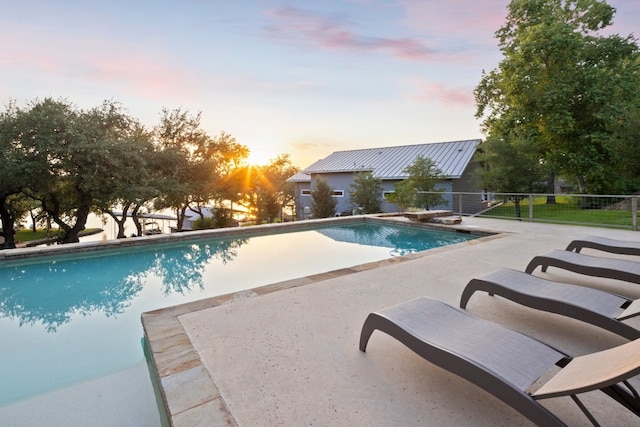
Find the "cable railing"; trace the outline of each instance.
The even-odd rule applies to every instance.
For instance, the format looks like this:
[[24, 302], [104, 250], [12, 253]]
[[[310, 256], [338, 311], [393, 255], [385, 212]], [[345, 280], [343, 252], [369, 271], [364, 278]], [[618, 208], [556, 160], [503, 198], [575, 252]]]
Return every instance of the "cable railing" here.
[[431, 209], [448, 209], [460, 216], [472, 216], [533, 222], [540, 222], [626, 229], [637, 231], [638, 205], [638, 195], [545, 194], [505, 193], [436, 192], [424, 192], [424, 194], [438, 194], [448, 203], [431, 207]]

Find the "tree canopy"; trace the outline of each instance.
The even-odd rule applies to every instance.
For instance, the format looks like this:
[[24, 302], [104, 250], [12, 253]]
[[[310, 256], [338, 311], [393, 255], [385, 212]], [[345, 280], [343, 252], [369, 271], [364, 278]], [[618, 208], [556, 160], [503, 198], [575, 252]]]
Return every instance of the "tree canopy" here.
[[314, 218], [325, 218], [332, 217], [336, 214], [335, 209], [337, 202], [333, 195], [334, 190], [327, 182], [325, 178], [319, 177], [316, 180], [315, 186], [311, 190], [312, 204], [311, 208], [312, 214]]
[[[621, 120], [627, 119], [629, 110], [637, 111], [640, 97], [640, 66], [637, 42], [632, 36], [606, 35], [603, 29], [612, 25], [615, 9], [601, 0], [511, 0], [506, 21], [496, 34], [503, 57], [497, 68], [484, 74], [474, 93], [477, 106], [476, 117], [483, 119], [483, 127], [491, 143], [484, 144], [483, 151], [490, 152], [500, 144], [513, 144], [513, 154], [537, 153], [537, 166], [576, 182], [582, 192], [602, 192], [626, 190], [614, 172], [620, 165], [619, 144]], [[524, 175], [535, 162], [527, 162], [520, 174]], [[529, 176], [539, 178], [537, 173]]]
[[22, 201], [21, 191], [26, 186], [30, 172], [30, 164], [21, 161], [24, 155], [19, 144], [14, 143], [15, 124], [17, 109], [14, 104], [9, 104], [4, 112], [0, 112], [0, 162], [2, 166], [0, 170], [0, 218], [2, 222], [2, 232], [3, 242], [0, 248], [10, 248], [15, 246], [13, 232], [16, 221], [26, 213], [27, 208]]
[[119, 188], [119, 181], [129, 173], [128, 163], [130, 159], [129, 147], [133, 142], [134, 135], [130, 132], [133, 121], [117, 103], [106, 101], [98, 107], [83, 111], [64, 100], [47, 99], [32, 102], [28, 109], [16, 110], [11, 134], [6, 135], [8, 143], [22, 154], [19, 162], [24, 170], [22, 177], [24, 181], [21, 190], [23, 194], [39, 202], [42, 209], [63, 231], [62, 243], [78, 242], [78, 233], [84, 230], [89, 213], [94, 209], [115, 202]]
[[350, 186], [350, 196], [349, 201], [354, 208], [358, 208], [364, 213], [377, 213], [381, 212], [382, 208], [383, 193], [382, 180], [376, 177], [369, 171], [355, 173], [353, 182]]
[[394, 201], [403, 209], [412, 206], [427, 209], [431, 206], [446, 204], [446, 200], [439, 194], [443, 191], [436, 188], [436, 184], [444, 178], [443, 173], [438, 167], [436, 162], [429, 158], [418, 156], [413, 163], [405, 168], [404, 172], [408, 174], [407, 179], [395, 184], [395, 194]]
[[[119, 227], [118, 238], [124, 237], [124, 221], [131, 214], [140, 235], [143, 230], [138, 216], [146, 210], [172, 208], [177, 214], [180, 229], [188, 207], [201, 213], [204, 204], [215, 204], [216, 226], [225, 226], [231, 223], [229, 203], [246, 199], [243, 193], [256, 190], [246, 183], [246, 174], [237, 172], [251, 169], [245, 164], [250, 151], [224, 131], [214, 138], [201, 128], [201, 112], [193, 114], [184, 109], [162, 109], [158, 126], [148, 129], [127, 113], [121, 104], [113, 101], [105, 101], [96, 107], [84, 110], [63, 99], [32, 100], [22, 109], [11, 101], [0, 114], [0, 189], [0, 217], [2, 224], [2, 248], [14, 248], [13, 227], [29, 212], [34, 220], [41, 217], [56, 223], [61, 231], [60, 243], [77, 242], [90, 213], [107, 214], [113, 217]], [[299, 171], [291, 163], [287, 155], [283, 155], [260, 169], [260, 200], [254, 201], [259, 207], [247, 206], [271, 222], [293, 198], [293, 188], [285, 179]]]
[[[159, 125], [155, 129], [156, 143], [165, 161], [161, 164], [162, 178], [165, 182], [167, 190], [156, 202], [156, 208], [173, 208], [177, 216], [177, 229], [181, 231], [188, 207], [197, 211], [216, 196], [215, 192], [216, 184], [222, 181], [222, 172], [228, 170], [229, 159], [248, 155], [246, 148], [238, 145], [235, 140], [224, 133], [217, 138], [210, 137], [201, 127], [201, 112], [193, 114], [186, 110], [179, 108], [173, 110], [163, 109]], [[233, 154], [226, 151], [236, 151]]]
[[272, 223], [277, 217], [281, 217], [286, 206], [290, 204], [295, 198], [295, 191], [294, 184], [286, 181], [300, 169], [292, 165], [289, 154], [283, 154], [271, 160], [267, 165], [259, 166], [246, 166], [237, 170], [232, 180], [230, 187], [241, 185], [234, 190], [238, 196], [234, 198], [254, 215], [257, 223]]

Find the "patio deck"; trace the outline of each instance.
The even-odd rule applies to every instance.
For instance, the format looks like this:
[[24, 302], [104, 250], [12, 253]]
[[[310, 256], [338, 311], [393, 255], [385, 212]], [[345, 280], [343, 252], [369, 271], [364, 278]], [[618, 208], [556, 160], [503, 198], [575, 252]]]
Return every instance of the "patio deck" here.
[[[563, 248], [574, 238], [594, 234], [635, 241], [639, 235], [631, 231], [540, 224], [464, 217], [461, 224], [450, 228], [494, 231], [500, 234], [414, 255], [272, 285], [261, 288], [145, 313], [142, 319], [167, 413], [166, 421], [175, 426], [332, 425], [405, 425], [510, 426], [531, 424], [524, 417], [484, 391], [420, 358], [394, 339], [377, 331], [372, 337], [366, 353], [358, 351], [359, 330], [369, 312], [424, 294], [457, 306], [463, 288], [470, 279], [502, 267], [522, 270], [532, 257], [552, 249]], [[571, 319], [525, 308], [501, 298], [478, 294], [469, 302], [469, 312], [528, 334], [577, 356], [624, 343], [623, 338]], [[601, 393], [587, 393], [582, 400], [603, 425], [637, 425], [637, 419]], [[585, 277], [551, 268], [548, 273], [535, 273], [553, 280], [585, 284], [640, 299], [640, 286], [616, 281]], [[570, 425], [591, 425], [569, 397], [548, 400], [543, 404]], [[638, 387], [638, 377], [631, 382]]]

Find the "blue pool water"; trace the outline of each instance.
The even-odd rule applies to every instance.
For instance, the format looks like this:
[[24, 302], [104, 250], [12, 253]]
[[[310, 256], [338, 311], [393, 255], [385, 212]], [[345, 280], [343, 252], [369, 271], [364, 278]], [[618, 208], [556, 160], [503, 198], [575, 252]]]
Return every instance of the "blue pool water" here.
[[54, 257], [0, 262], [0, 336], [3, 340], [0, 355], [0, 406], [131, 367], [143, 360], [140, 314], [146, 311], [323, 272], [469, 240], [479, 236], [413, 227], [359, 223], [288, 233], [192, 240], [178, 244], [150, 245], [134, 248], [99, 251]]

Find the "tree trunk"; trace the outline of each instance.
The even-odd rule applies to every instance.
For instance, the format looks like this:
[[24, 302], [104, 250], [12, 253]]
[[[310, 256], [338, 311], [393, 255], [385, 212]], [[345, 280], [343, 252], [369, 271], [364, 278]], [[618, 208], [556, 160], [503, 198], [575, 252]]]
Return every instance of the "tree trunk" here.
[[29, 214], [32, 220], [32, 229], [33, 233], [36, 233], [37, 231], [37, 223], [36, 225], [37, 220], [36, 215], [34, 215], [32, 210], [30, 210]]
[[91, 197], [83, 193], [75, 215], [76, 221], [72, 227], [61, 218], [60, 208], [56, 199], [50, 200], [51, 205], [47, 208], [43, 202], [43, 207], [64, 233], [60, 242], [63, 244], [79, 242], [79, 233], [85, 229], [88, 216], [91, 210]]
[[577, 176], [577, 182], [580, 195], [581, 194], [586, 194], [584, 177], [582, 176]]
[[0, 249], [11, 249], [15, 248], [14, 229], [15, 219], [6, 203], [6, 197], [2, 197], [4, 198], [0, 198], [0, 215], [2, 227], [2, 232], [1, 234], [4, 239], [3, 243], [0, 245]]
[[176, 209], [177, 223], [176, 227], [177, 231], [182, 231], [185, 218], [186, 214], [186, 210], [188, 207], [188, 205], [184, 205]]
[[520, 202], [521, 198], [520, 196], [515, 196], [514, 203], [515, 203], [515, 207], [516, 217], [518, 221], [522, 221], [521, 212], [521, 206]]
[[547, 193], [549, 194], [547, 197], [546, 204], [551, 204], [555, 205], [556, 204], [555, 193], [555, 172], [551, 171], [548, 178], [547, 183]]
[[126, 238], [125, 229], [125, 224], [127, 217], [127, 213], [130, 206], [130, 202], [124, 205], [121, 218], [119, 218], [111, 211], [106, 211], [106, 213], [110, 215], [118, 226], [118, 230], [117, 239]]
[[197, 203], [195, 208], [191, 209], [194, 210], [199, 214], [200, 220], [201, 221], [203, 225], [205, 221], [205, 214], [204, 216], [203, 206], [202, 206], [198, 203]]
[[141, 206], [139, 205], [135, 205], [132, 211], [132, 218], [137, 230], [137, 236], [142, 236], [143, 234], [143, 228], [138, 216], [138, 212], [139, 212]]
[[67, 230], [65, 230], [65, 234], [62, 240], [61, 244], [74, 243], [79, 243], [79, 233], [86, 228], [86, 223], [90, 210], [90, 206], [83, 206], [78, 209], [76, 216], [76, 221], [74, 225]]

